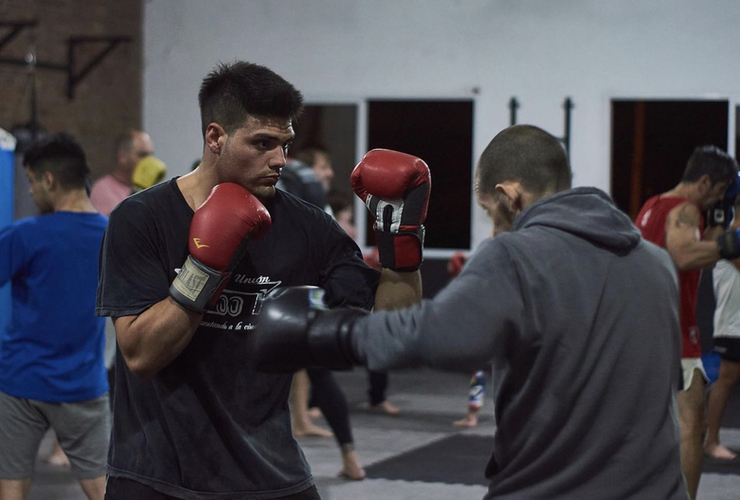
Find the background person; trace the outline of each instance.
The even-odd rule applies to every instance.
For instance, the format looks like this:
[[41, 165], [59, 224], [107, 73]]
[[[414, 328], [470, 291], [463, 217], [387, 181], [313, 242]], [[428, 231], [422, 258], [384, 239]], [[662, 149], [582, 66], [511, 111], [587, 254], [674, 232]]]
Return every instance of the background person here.
[[[738, 454], [721, 444], [719, 434], [723, 418], [733, 389], [740, 379], [740, 272], [738, 268], [740, 260], [719, 260], [713, 270], [713, 286], [716, 302], [714, 317], [714, 350], [721, 357], [718, 378], [710, 387], [707, 409], [707, 433], [703, 451], [710, 458], [722, 460], [734, 460]], [[740, 228], [740, 217], [735, 217], [731, 225], [732, 230]], [[740, 203], [735, 199], [734, 212], [736, 215], [740, 209]]]
[[[677, 396], [681, 442], [681, 462], [690, 497], [695, 499], [698, 489], [704, 455], [705, 409], [705, 390], [708, 379], [701, 359], [701, 347], [696, 312], [696, 308], [701, 269], [713, 266], [721, 258], [732, 257], [737, 248], [736, 231], [725, 231], [729, 222], [722, 209], [710, 211], [709, 228], [705, 234], [703, 214], [718, 203], [722, 203], [729, 184], [733, 184], [734, 194], [738, 176], [738, 166], [734, 159], [715, 146], [696, 147], [688, 160], [681, 180], [672, 190], [653, 197], [646, 201], [636, 219], [636, 224], [646, 239], [667, 250], [679, 272], [681, 306], [680, 310], [681, 318], [682, 346], [681, 362], [683, 374], [682, 388]], [[723, 203], [731, 207], [735, 199]]]
[[675, 399], [679, 379], [680, 335], [677, 273], [667, 253], [645, 240], [626, 215], [600, 189], [586, 187], [570, 189], [571, 173], [564, 149], [555, 137], [533, 126], [519, 125], [502, 130], [483, 151], [475, 174], [478, 201], [493, 222], [495, 236], [478, 245], [460, 274], [433, 298], [407, 309], [372, 313], [345, 308], [322, 310], [319, 290], [302, 287], [276, 290], [263, 302], [263, 319], [255, 332], [260, 369], [270, 371], [312, 365], [346, 368], [358, 363], [380, 370], [425, 365], [469, 372], [492, 361], [497, 426], [492, 454], [485, 471], [490, 483], [486, 499], [556, 498], [643, 499], [685, 500], [688, 496], [681, 471]]
[[[393, 416], [401, 414], [401, 410], [387, 400], [387, 391], [389, 384], [388, 372], [368, 371], [368, 399], [366, 404], [362, 404], [361, 408], [382, 413]], [[328, 201], [337, 222], [353, 240], [357, 240], [357, 232], [354, 225], [354, 209], [352, 197], [340, 191], [333, 191], [328, 194]], [[377, 269], [383, 269], [378, 257], [377, 247], [368, 254], [363, 256], [367, 264]]]
[[131, 194], [133, 189], [133, 176], [136, 165], [142, 159], [154, 154], [154, 144], [149, 134], [138, 130], [131, 130], [118, 138], [116, 142], [116, 161], [112, 171], [99, 179], [93, 184], [90, 194], [91, 203], [102, 214], [108, 216], [116, 205]]
[[[304, 436], [335, 437], [340, 449], [343, 465], [338, 476], [352, 480], [361, 480], [366, 477], [356, 450], [350, 422], [349, 409], [344, 393], [330, 370], [323, 368], [309, 368], [297, 372], [294, 376], [290, 396], [290, 403], [293, 434], [299, 437]], [[327, 155], [311, 150], [300, 159], [289, 159], [281, 172], [281, 181], [278, 186], [317, 207], [331, 213], [331, 209], [327, 202], [327, 196], [333, 174]], [[310, 407], [324, 416], [332, 431], [332, 433], [312, 423]], [[304, 161], [324, 163], [318, 168]], [[317, 171], [324, 176], [320, 179], [317, 175]]]
[[95, 317], [94, 310], [100, 247], [107, 221], [90, 203], [86, 189], [89, 172], [84, 152], [70, 135], [57, 134], [34, 144], [24, 157], [31, 195], [42, 215], [16, 221], [0, 231], [0, 285], [11, 282], [12, 317], [0, 344], [0, 499], [19, 500], [26, 497], [30, 489], [39, 445], [49, 426], [54, 430], [61, 447], [71, 462], [71, 469], [88, 499], [102, 500], [105, 486], [105, 463], [110, 432], [110, 413], [104, 355], [104, 319]]
[[[469, 385], [468, 394], [468, 403], [466, 413], [464, 417], [453, 422], [454, 427], [471, 428], [477, 427], [479, 414], [484, 405], [486, 382], [490, 375], [487, 370], [477, 370], [472, 374]], [[455, 252], [448, 261], [447, 266], [448, 277], [452, 279], [458, 275], [462, 270], [467, 260], [467, 255], [463, 252]]]

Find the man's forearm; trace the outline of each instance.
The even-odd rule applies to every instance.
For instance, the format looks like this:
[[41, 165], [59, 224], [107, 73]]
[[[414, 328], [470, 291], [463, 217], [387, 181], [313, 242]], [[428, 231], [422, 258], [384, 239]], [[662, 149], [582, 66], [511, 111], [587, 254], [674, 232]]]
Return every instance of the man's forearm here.
[[403, 308], [419, 303], [422, 297], [422, 283], [420, 271], [406, 272], [398, 272], [383, 268], [381, 278], [376, 293], [374, 310], [391, 310]]
[[170, 296], [138, 315], [116, 318], [114, 323], [119, 346], [130, 370], [143, 380], [149, 380], [179, 355], [190, 342], [202, 319], [202, 315], [188, 310], [177, 304]]

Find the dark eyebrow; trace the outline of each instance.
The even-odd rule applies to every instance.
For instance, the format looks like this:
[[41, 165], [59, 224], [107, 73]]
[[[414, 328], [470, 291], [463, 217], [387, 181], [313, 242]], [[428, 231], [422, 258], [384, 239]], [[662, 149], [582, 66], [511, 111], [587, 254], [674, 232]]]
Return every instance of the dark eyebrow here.
[[[256, 141], [269, 140], [280, 142], [282, 141], [282, 138], [276, 135], [267, 133], [258, 133], [251, 138]], [[295, 138], [295, 134], [293, 134], [284, 142], [292, 142]]]

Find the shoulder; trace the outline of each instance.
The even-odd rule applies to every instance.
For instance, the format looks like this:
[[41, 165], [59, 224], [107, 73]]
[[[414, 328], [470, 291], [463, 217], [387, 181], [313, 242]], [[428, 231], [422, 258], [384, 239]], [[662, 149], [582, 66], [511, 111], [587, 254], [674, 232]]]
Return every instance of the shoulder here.
[[15, 221], [0, 229], [0, 240], [9, 240], [15, 237], [23, 231], [23, 228], [28, 226], [31, 218], [26, 218]]
[[277, 213], [289, 212], [292, 216], [298, 216], [307, 218], [313, 220], [327, 222], [332, 222], [333, 218], [322, 209], [292, 193], [283, 190], [277, 189], [274, 197], [266, 205], [272, 216], [274, 210]]
[[91, 190], [91, 194], [101, 191], [106, 191], [114, 189], [119, 186], [124, 186], [124, 184], [119, 181], [111, 174], [108, 174], [95, 181], [92, 185]]
[[675, 206], [671, 208], [668, 214], [668, 219], [678, 225], [699, 226], [701, 219], [701, 212], [698, 206], [694, 203], [688, 200], [683, 200], [682, 202], [678, 202]]
[[110, 182], [111, 176], [112, 178], [111, 174], [106, 174], [98, 179], [92, 184], [92, 188], [95, 189], [106, 184]]
[[34, 232], [38, 230], [40, 226], [42, 226], [45, 220], [48, 220], [48, 216], [39, 215], [39, 216], [27, 217], [14, 221], [0, 230], [0, 234], [10, 233], [21, 234], [27, 232]]
[[119, 217], [123, 214], [129, 215], [142, 214], [155, 214], [166, 208], [171, 208], [182, 203], [186, 203], [176, 184], [175, 179], [169, 181], [160, 183], [152, 187], [136, 193], [124, 199], [111, 214], [110, 218], [113, 219]]
[[526, 237], [530, 231], [524, 230], [516, 230], [518, 231], [503, 232], [494, 237], [491, 237], [481, 242], [475, 250], [470, 256], [463, 269], [487, 269], [492, 267], [497, 269], [501, 269], [502, 261], [505, 261], [504, 269], [513, 270], [511, 255], [518, 254], [512, 249], [522, 244], [521, 240]]

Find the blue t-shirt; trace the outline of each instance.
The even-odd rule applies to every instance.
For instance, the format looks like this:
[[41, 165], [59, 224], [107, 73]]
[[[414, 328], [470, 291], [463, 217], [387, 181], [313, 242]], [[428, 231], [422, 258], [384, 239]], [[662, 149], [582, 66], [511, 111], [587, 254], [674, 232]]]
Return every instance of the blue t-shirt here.
[[57, 212], [51, 214], [19, 220], [0, 230], [0, 286], [11, 281], [12, 309], [11, 318], [0, 344], [0, 391], [16, 397], [53, 402], [74, 402], [97, 398], [108, 391], [107, 377], [104, 362], [105, 320], [95, 316], [99, 253], [107, 221], [106, 217], [97, 213]]

